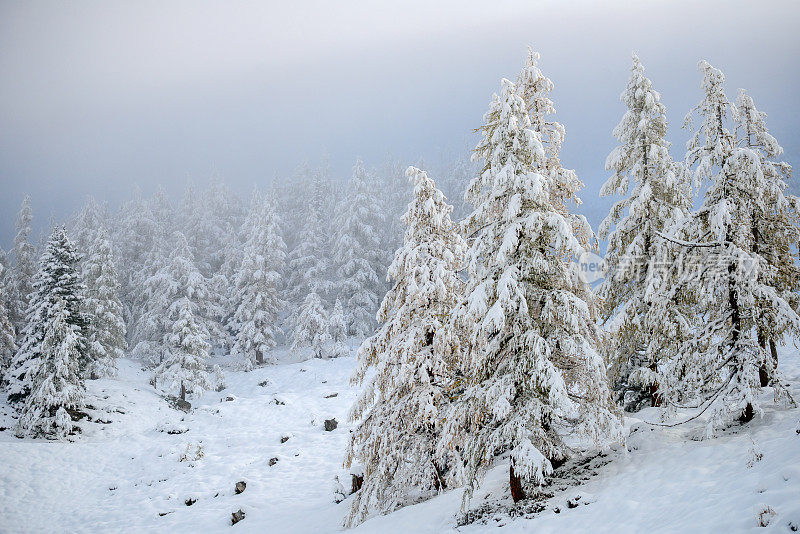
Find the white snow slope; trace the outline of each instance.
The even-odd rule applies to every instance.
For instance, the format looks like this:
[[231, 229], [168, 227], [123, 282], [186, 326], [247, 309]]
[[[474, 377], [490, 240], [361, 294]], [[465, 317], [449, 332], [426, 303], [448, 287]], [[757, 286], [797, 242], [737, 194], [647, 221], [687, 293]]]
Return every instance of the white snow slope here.
[[[11, 429], [0, 431], [0, 532], [220, 532], [317, 533], [338, 532], [350, 501], [334, 504], [332, 486], [336, 474], [349, 486], [342, 463], [349, 427], [345, 416], [357, 393], [348, 383], [354, 357], [267, 366], [248, 373], [228, 372], [226, 390], [206, 393], [187, 415], [174, 409], [148, 385], [149, 375], [134, 361], [122, 360], [119, 379], [89, 382], [92, 422], [82, 421], [83, 433], [70, 443], [15, 438]], [[789, 532], [800, 527], [800, 409], [775, 408], [765, 397], [765, 414], [744, 427], [734, 427], [713, 440], [691, 440], [702, 422], [671, 428], [644, 425], [640, 420], [657, 421], [656, 411], [647, 409], [626, 423], [637, 430], [628, 438], [627, 448], [609, 452], [606, 464], [587, 470], [584, 484], [556, 491], [539, 512], [512, 516], [498, 508], [508, 504], [507, 465], [499, 462], [469, 505], [491, 510], [479, 522], [457, 527], [463, 491], [457, 488], [429, 501], [373, 518], [353, 531], [357, 533], [494, 532]], [[800, 356], [795, 348], [782, 351], [782, 372], [800, 401]], [[0, 427], [14, 426], [9, 405], [0, 402]], [[324, 420], [336, 417], [340, 426], [330, 433], [323, 430]], [[247, 516], [232, 528], [231, 513], [241, 509]], [[237, 480], [248, 483], [243, 494], [233, 494]], [[575, 507], [566, 503], [580, 495]], [[768, 527], [759, 528], [759, 515]]]

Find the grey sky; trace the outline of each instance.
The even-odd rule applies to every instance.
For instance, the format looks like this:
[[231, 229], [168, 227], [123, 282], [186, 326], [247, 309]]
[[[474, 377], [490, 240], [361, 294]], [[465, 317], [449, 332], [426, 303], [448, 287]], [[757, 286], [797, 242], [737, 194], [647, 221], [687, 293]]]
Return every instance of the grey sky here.
[[769, 114], [768, 124], [786, 150], [786, 161], [800, 166], [797, 84], [800, 79], [800, 9], [796, 1], [662, 1], [615, 2], [471, 1], [338, 2], [0, 2], [0, 246], [9, 249], [13, 235], [13, 221], [24, 192], [31, 193], [38, 232], [51, 217], [61, 220], [91, 194], [116, 206], [138, 183], [146, 195], [162, 182], [175, 197], [189, 176], [204, 182], [213, 167], [239, 191], [284, 175], [305, 159], [315, 160], [327, 150], [335, 176], [346, 177], [356, 154], [377, 165], [388, 152], [408, 163], [436, 159], [442, 151], [467, 150], [474, 144], [476, 128], [501, 77], [513, 78], [521, 67], [528, 43], [542, 54], [542, 67], [555, 83], [554, 101], [568, 134], [561, 161], [577, 170], [587, 186], [583, 194], [586, 213], [595, 225], [610, 203], [597, 199], [606, 154], [615, 146], [610, 132], [624, 111], [618, 97], [627, 79], [631, 51], [636, 49], [669, 111], [674, 156], [681, 157], [687, 134], [679, 129], [684, 115], [700, 99], [698, 61], [703, 57], [726, 73], [730, 98], [740, 86], [749, 89], [758, 107]]

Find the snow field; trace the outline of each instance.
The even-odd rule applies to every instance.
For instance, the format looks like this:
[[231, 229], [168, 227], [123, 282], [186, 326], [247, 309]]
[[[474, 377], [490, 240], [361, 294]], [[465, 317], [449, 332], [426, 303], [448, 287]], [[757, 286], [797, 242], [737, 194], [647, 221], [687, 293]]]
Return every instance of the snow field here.
[[[350, 426], [345, 417], [358, 392], [347, 384], [355, 361], [352, 356], [333, 360], [314, 360], [263, 367], [248, 373], [227, 372], [225, 391], [206, 393], [187, 415], [174, 409], [148, 385], [149, 375], [135, 361], [121, 360], [119, 379], [89, 381], [90, 416], [97, 422], [80, 422], [83, 433], [71, 443], [14, 438], [11, 430], [0, 431], [0, 532], [228, 532], [322, 533], [339, 531], [352, 497], [340, 504], [333, 504], [333, 477], [339, 474], [346, 489], [350, 484], [342, 462]], [[486, 506], [497, 510], [471, 525], [457, 526], [463, 490], [456, 488], [426, 502], [370, 519], [353, 531], [357, 533], [380, 533], [505, 532], [791, 532], [792, 525], [800, 527], [800, 409], [774, 408], [765, 391], [764, 416], [743, 427], [733, 427], [711, 441], [692, 439], [705, 424], [702, 420], [670, 429], [645, 424], [658, 421], [657, 410], [647, 409], [626, 420], [627, 429], [635, 428], [625, 447], [609, 452], [610, 462], [586, 473], [584, 484], [555, 491], [539, 513], [508, 514], [507, 462], [501, 461], [489, 473], [470, 503], [471, 510]], [[800, 399], [800, 357], [796, 348], [782, 351], [782, 371], [795, 396]], [[768, 507], [774, 511], [765, 530], [758, 526], [758, 515]], [[5, 404], [0, 411], [0, 427], [13, 425]], [[231, 528], [231, 513], [243, 509], [246, 519]], [[336, 417], [338, 429], [325, 433], [324, 420]], [[236, 481], [248, 483], [244, 493], [234, 495]], [[566, 502], [580, 496], [574, 509]]]

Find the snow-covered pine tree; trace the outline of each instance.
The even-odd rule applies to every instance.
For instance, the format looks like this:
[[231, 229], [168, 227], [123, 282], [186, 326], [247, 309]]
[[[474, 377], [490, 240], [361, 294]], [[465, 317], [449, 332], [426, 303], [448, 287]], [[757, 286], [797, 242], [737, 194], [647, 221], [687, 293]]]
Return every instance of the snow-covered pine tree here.
[[[230, 238], [219, 273], [210, 281], [214, 286], [214, 292], [218, 295], [224, 297], [220, 302], [223, 312], [226, 330], [229, 335], [231, 344], [235, 343], [236, 328], [234, 314], [239, 303], [236, 288], [236, 279], [244, 258], [245, 250], [250, 239], [255, 222], [260, 218], [264, 199], [258, 187], [254, 186], [249, 205], [242, 222], [236, 230], [235, 235]], [[229, 293], [225, 293], [225, 286], [230, 282]]]
[[350, 412], [350, 419], [359, 422], [351, 436], [346, 459], [347, 467], [356, 462], [365, 467], [363, 486], [354, 499], [347, 521], [349, 526], [362, 522], [372, 510], [387, 513], [411, 499], [430, 495], [443, 488], [446, 463], [437, 453], [437, 440], [444, 414], [441, 408], [445, 401], [444, 387], [448, 373], [443, 352], [439, 346], [449, 313], [458, 301], [463, 283], [458, 276], [467, 246], [450, 219], [452, 208], [425, 172], [410, 166], [406, 173], [414, 183], [414, 196], [403, 219], [407, 227], [403, 244], [397, 251], [388, 272], [395, 284], [383, 300], [378, 316], [382, 325], [376, 334], [364, 342], [359, 350], [359, 364], [352, 377], [353, 384], [363, 384], [369, 370], [375, 370]]
[[16, 222], [16, 232], [12, 253], [14, 260], [14, 267], [12, 271], [12, 282], [9, 288], [10, 318], [19, 334], [24, 328], [30, 295], [33, 290], [32, 284], [36, 268], [34, 247], [30, 242], [32, 216], [30, 196], [26, 195], [23, 200]]
[[72, 313], [61, 294], [56, 293], [50, 312], [50, 320], [45, 326], [38, 356], [30, 361], [32, 365], [29, 369], [30, 383], [30, 393], [27, 397], [21, 411], [17, 429], [17, 436], [43, 436], [59, 439], [65, 438], [73, 430], [72, 419], [67, 410], [83, 408], [85, 388], [81, 376], [80, 362], [83, 350], [84, 341], [79, 327], [71, 322]]
[[286, 179], [275, 177], [273, 183], [277, 199], [278, 214], [283, 226], [283, 235], [289, 251], [293, 251], [298, 245], [300, 234], [297, 230], [303, 228], [306, 217], [309, 199], [313, 197], [313, 184], [315, 173], [308, 161], [299, 165], [293, 172], [291, 177]]
[[147, 320], [142, 316], [148, 308], [147, 280], [156, 274], [170, 254], [167, 239], [168, 231], [154, 215], [148, 202], [143, 199], [137, 189], [134, 198], [122, 205], [113, 228], [112, 242], [120, 245], [115, 252], [120, 281], [120, 295], [124, 310], [125, 321], [128, 326], [129, 346], [134, 347], [139, 343], [148, 341], [142, 335], [142, 323]]
[[[751, 221], [753, 241], [753, 252], [762, 257], [768, 267], [769, 277], [761, 275], [761, 282], [771, 286], [795, 310], [800, 309], [800, 301], [797, 292], [800, 287], [800, 269], [794, 260], [793, 249], [800, 240], [799, 211], [800, 200], [796, 196], [785, 194], [792, 169], [790, 165], [776, 159], [783, 153], [783, 149], [766, 127], [766, 114], [757, 109], [752, 98], [741, 88], [736, 101], [736, 119], [740, 146], [750, 149], [758, 159], [763, 182], [762, 192], [763, 203], [752, 205]], [[763, 347], [769, 346], [771, 361], [765, 364], [776, 369], [778, 364], [777, 343], [787, 334], [796, 337], [799, 333], [788, 324], [782, 324], [771, 307], [773, 302], [758, 302], [756, 315], [758, 342]], [[770, 373], [765, 369], [760, 369], [761, 386], [768, 385]]]
[[388, 266], [392, 261], [395, 251], [402, 245], [405, 227], [402, 218], [411, 199], [408, 189], [400, 186], [406, 179], [405, 175], [406, 167], [398, 160], [388, 155], [384, 162], [374, 174], [374, 179], [376, 187], [375, 191], [381, 192], [377, 196], [384, 218], [384, 222], [381, 226], [381, 250], [385, 257], [382, 261]]
[[[565, 126], [549, 117], [557, 112], [549, 95], [554, 89], [554, 83], [543, 74], [538, 65], [540, 55], [529, 47], [525, 65], [517, 77], [517, 92], [523, 100], [530, 119], [530, 129], [538, 134], [544, 150], [545, 160], [539, 171], [545, 175], [550, 185], [551, 203], [571, 224], [577, 237], [588, 235], [594, 238], [584, 217], [570, 212], [569, 203], [582, 204], [576, 193], [585, 186], [578, 178], [574, 170], [564, 168], [560, 161], [560, 154], [566, 135]], [[581, 245], [589, 246], [588, 242]]]
[[779, 380], [759, 336], [759, 329], [767, 324], [761, 317], [769, 316], [777, 332], [799, 332], [800, 318], [776, 288], [776, 271], [756, 248], [762, 213], [768, 217], [776, 207], [771, 202], [779, 202], [778, 210], [785, 210], [788, 204], [774, 195], [781, 189], [771, 180], [765, 179], [761, 156], [752, 147], [740, 146], [730, 126], [738, 113], [725, 94], [723, 73], [703, 60], [700, 65], [704, 98], [687, 118], [688, 125], [694, 112], [703, 120], [687, 146], [687, 163], [694, 167], [695, 183], [709, 182], [703, 204], [694, 214], [686, 258], [698, 271], [688, 270], [682, 282], [686, 292], [694, 298], [696, 313], [694, 334], [663, 368], [659, 380], [664, 401], [669, 405], [695, 403], [711, 414], [706, 427], [707, 436], [736, 418], [746, 423], [761, 411], [758, 401], [761, 381], [759, 371], [766, 373], [766, 381], [773, 384], [777, 398], [789, 396]]
[[167, 352], [163, 361], [154, 371], [153, 382], [156, 388], [177, 393], [181, 400], [186, 400], [187, 394], [201, 395], [204, 391], [214, 388], [206, 370], [206, 365], [209, 355], [210, 345], [205, 340], [208, 336], [201, 323], [197, 321], [192, 310], [193, 306], [188, 297], [182, 297], [172, 306], [171, 313], [172, 324], [170, 332], [167, 338]]
[[214, 266], [216, 254], [220, 253], [219, 247], [223, 239], [223, 229], [219, 226], [219, 215], [210, 212], [211, 205], [209, 192], [197, 187], [194, 180], [188, 179], [179, 211], [179, 222], [183, 233], [192, 252], [196, 266], [203, 275], [210, 278], [215, 271]]
[[10, 293], [12, 281], [12, 271], [11, 260], [7, 252], [0, 247], [0, 265], [4, 268], [0, 272], [0, 285], [6, 289], [3, 295], [3, 303], [7, 311], [10, 310], [11, 306], [10, 297], [11, 297]]
[[306, 296], [296, 321], [291, 351], [296, 352], [305, 347], [310, 347], [314, 358], [324, 358], [331, 341], [331, 337], [328, 331], [328, 320], [321, 300], [317, 294], [313, 291]]
[[6, 307], [6, 296], [7, 291], [5, 283], [6, 277], [4, 276], [5, 268], [0, 262], [0, 386], [5, 385], [5, 375], [17, 350], [15, 330], [9, 318], [8, 310]]
[[347, 342], [347, 327], [343, 309], [340, 300], [336, 299], [333, 309], [328, 319], [328, 331], [330, 335], [332, 344], [328, 352], [327, 357], [332, 358], [340, 357], [349, 355], [350, 351]]
[[[327, 302], [334, 289], [330, 263], [328, 259], [330, 255], [329, 218], [326, 208], [326, 186], [319, 173], [314, 173], [311, 184], [310, 197], [303, 207], [303, 219], [299, 237], [288, 258], [288, 299], [294, 306], [299, 307], [308, 293], [314, 292]], [[293, 312], [291, 323], [296, 320], [297, 314]]]
[[336, 225], [337, 231], [334, 255], [340, 279], [339, 296], [345, 309], [349, 334], [362, 337], [370, 334], [375, 328], [375, 314], [378, 308], [382, 285], [380, 280], [385, 268], [381, 261], [380, 235], [379, 230], [383, 218], [374, 193], [370, 188], [365, 167], [359, 158], [354, 167], [348, 193], [340, 206]]
[[79, 372], [83, 372], [89, 363], [88, 342], [86, 337], [87, 323], [83, 310], [85, 295], [85, 287], [80, 280], [78, 265], [80, 257], [69, 239], [63, 226], [55, 226], [40, 260], [39, 268], [33, 278], [33, 290], [29, 304], [19, 349], [13, 359], [7, 375], [9, 395], [12, 399], [18, 400], [27, 396], [31, 391], [33, 375], [45, 357], [44, 346], [45, 334], [54, 321], [57, 301], [62, 300], [66, 315], [66, 323], [75, 331], [79, 363]]
[[[97, 233], [101, 227], [105, 227], [107, 223], [108, 217], [107, 210], [97, 202], [91, 195], [81, 210], [69, 221], [68, 230], [72, 240], [78, 250], [84, 253], [90, 249], [94, 243]], [[83, 259], [84, 261], [88, 258], [84, 255]]]
[[667, 127], [666, 110], [638, 58], [634, 53], [630, 77], [620, 99], [628, 108], [612, 134], [621, 143], [608, 155], [606, 169], [614, 172], [601, 189], [600, 196], [622, 195], [627, 197], [616, 202], [599, 228], [600, 238], [609, 238], [605, 259], [606, 271], [599, 293], [603, 306], [601, 316], [609, 325], [609, 342], [608, 351], [616, 386], [627, 409], [636, 409], [645, 401], [657, 406], [658, 400], [656, 379], [659, 359], [668, 353], [664, 348], [687, 335], [675, 329], [683, 323], [664, 320], [676, 314], [663, 306], [681, 306], [681, 301], [654, 302], [664, 294], [658, 289], [662, 283], [667, 283], [668, 267], [672, 262], [672, 250], [659, 235], [686, 217], [691, 209], [691, 194], [689, 180], [681, 165], [673, 161], [669, 153], [670, 144], [666, 140]]
[[[210, 341], [213, 347], [229, 347], [231, 341], [222, 325], [229, 319], [228, 315], [234, 306], [229, 297], [234, 293], [233, 283], [222, 270], [226, 258], [237, 245], [237, 235], [236, 230], [242, 224], [243, 214], [238, 207], [240, 203], [233, 193], [215, 172], [213, 173], [208, 187], [199, 192], [190, 181], [185, 192], [180, 219], [183, 232], [191, 249], [197, 269], [208, 281], [206, 288], [208, 292], [203, 304], [205, 309], [203, 319], [212, 335]], [[212, 325], [212, 321], [218, 324]]]
[[145, 311], [137, 327], [137, 338], [139, 342], [133, 351], [156, 363], [160, 362], [164, 348], [172, 327], [172, 322], [177, 315], [173, 308], [184, 301], [191, 309], [193, 320], [199, 324], [203, 334], [213, 338], [219, 335], [219, 324], [210, 308], [215, 304], [210, 298], [211, 292], [208, 288], [208, 281], [196, 267], [193, 254], [184, 235], [175, 231], [170, 242], [172, 252], [164, 265], [145, 281]]
[[442, 442], [449, 452], [460, 456], [468, 497], [499, 452], [510, 453], [510, 488], [515, 502], [525, 497], [523, 480], [539, 484], [569, 452], [560, 431], [569, 426], [578, 435], [599, 440], [605, 436], [617, 436], [619, 428], [605, 380], [604, 364], [596, 349], [598, 333], [594, 320], [594, 305], [573, 259], [585, 251], [581, 243], [593, 240], [590, 228], [582, 227], [583, 235], [576, 235], [554, 198], [546, 171], [547, 157], [538, 132], [532, 130], [529, 116], [515, 84], [503, 78], [500, 95], [494, 95], [482, 129], [483, 137], [474, 154], [484, 162], [480, 173], [471, 183], [466, 195], [476, 208], [465, 222], [466, 233], [473, 240], [466, 259], [470, 276], [464, 300], [455, 309], [451, 336], [463, 340], [462, 354], [455, 360], [466, 378], [465, 389], [447, 415]]
[[260, 201], [252, 208], [257, 211], [249, 216], [250, 235], [245, 246], [243, 259], [235, 278], [235, 300], [237, 307], [231, 323], [235, 334], [233, 353], [240, 355], [246, 360], [246, 367], [264, 363], [275, 345], [277, 315], [284, 305], [278, 293], [286, 255], [284, 242], [279, 233], [279, 222], [275, 213], [273, 199], [266, 201]]
[[90, 246], [86, 257], [83, 262], [83, 279], [87, 289], [84, 304], [85, 313], [91, 318], [88, 327], [88, 336], [91, 366], [87, 374], [93, 378], [116, 376], [116, 359], [123, 357], [126, 347], [126, 329], [122, 314], [122, 306], [119, 300], [119, 284], [113, 258], [112, 246], [105, 228], [101, 224], [94, 233], [94, 241]]
[[451, 218], [455, 221], [459, 221], [466, 217], [471, 210], [471, 205], [465, 199], [465, 193], [472, 176], [476, 173], [475, 165], [470, 159], [467, 151], [467, 155], [460, 153], [441, 171], [441, 177], [437, 180], [437, 184], [448, 199], [453, 202], [453, 211]]

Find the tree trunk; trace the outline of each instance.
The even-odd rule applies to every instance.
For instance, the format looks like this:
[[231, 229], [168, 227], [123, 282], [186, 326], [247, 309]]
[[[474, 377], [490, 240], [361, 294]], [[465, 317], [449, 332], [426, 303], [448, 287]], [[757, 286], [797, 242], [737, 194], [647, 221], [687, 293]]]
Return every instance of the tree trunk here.
[[[765, 359], [759, 368], [759, 372], [760, 386], [765, 387], [769, 385], [769, 376], [770, 374], [767, 367], [768, 363]], [[766, 341], [763, 334], [760, 331], [758, 334], [758, 341], [759, 345], [766, 354]]]
[[752, 404], [748, 403], [745, 408], [739, 420], [743, 423], [747, 423], [753, 419], [754, 415], [754, 410]]
[[184, 383], [182, 382], [181, 384], [180, 397], [182, 401], [185, 401], [186, 399], [186, 389]]
[[259, 365], [263, 364], [263, 355], [261, 351], [256, 351], [256, 361]]
[[510, 465], [510, 488], [513, 501], [516, 503], [526, 498], [525, 496], [520, 477], [515, 473], [513, 463], [513, 461]]
[[[734, 283], [735, 263], [731, 263], [728, 270], [729, 274], [729, 304], [732, 310], [731, 319], [733, 329], [732, 334], [732, 346], [735, 347], [738, 343], [741, 332], [741, 319], [740, 310], [738, 302], [738, 294], [737, 289]], [[741, 423], [746, 423], [752, 420], [754, 416], [754, 410], [752, 404], [748, 402], [740, 418]], [[737, 372], [741, 372], [740, 368]]]
[[769, 343], [770, 347], [770, 351], [772, 359], [773, 370], [776, 370], [778, 366], [778, 358], [776, 342], [774, 339], [770, 339]]
[[351, 494], [356, 492], [360, 490], [363, 484], [364, 478], [362, 475], [351, 474]]
[[434, 487], [437, 492], [441, 491], [446, 488], [446, 485], [443, 478], [442, 473], [438, 465], [433, 461], [433, 465], [435, 472], [434, 483]]
[[[661, 396], [658, 392], [659, 387], [657, 381], [649, 386], [649, 393], [651, 397], [651, 407], [659, 407], [662, 405], [662, 401]], [[657, 372], [657, 362], [651, 362], [650, 368], [654, 373]]]

